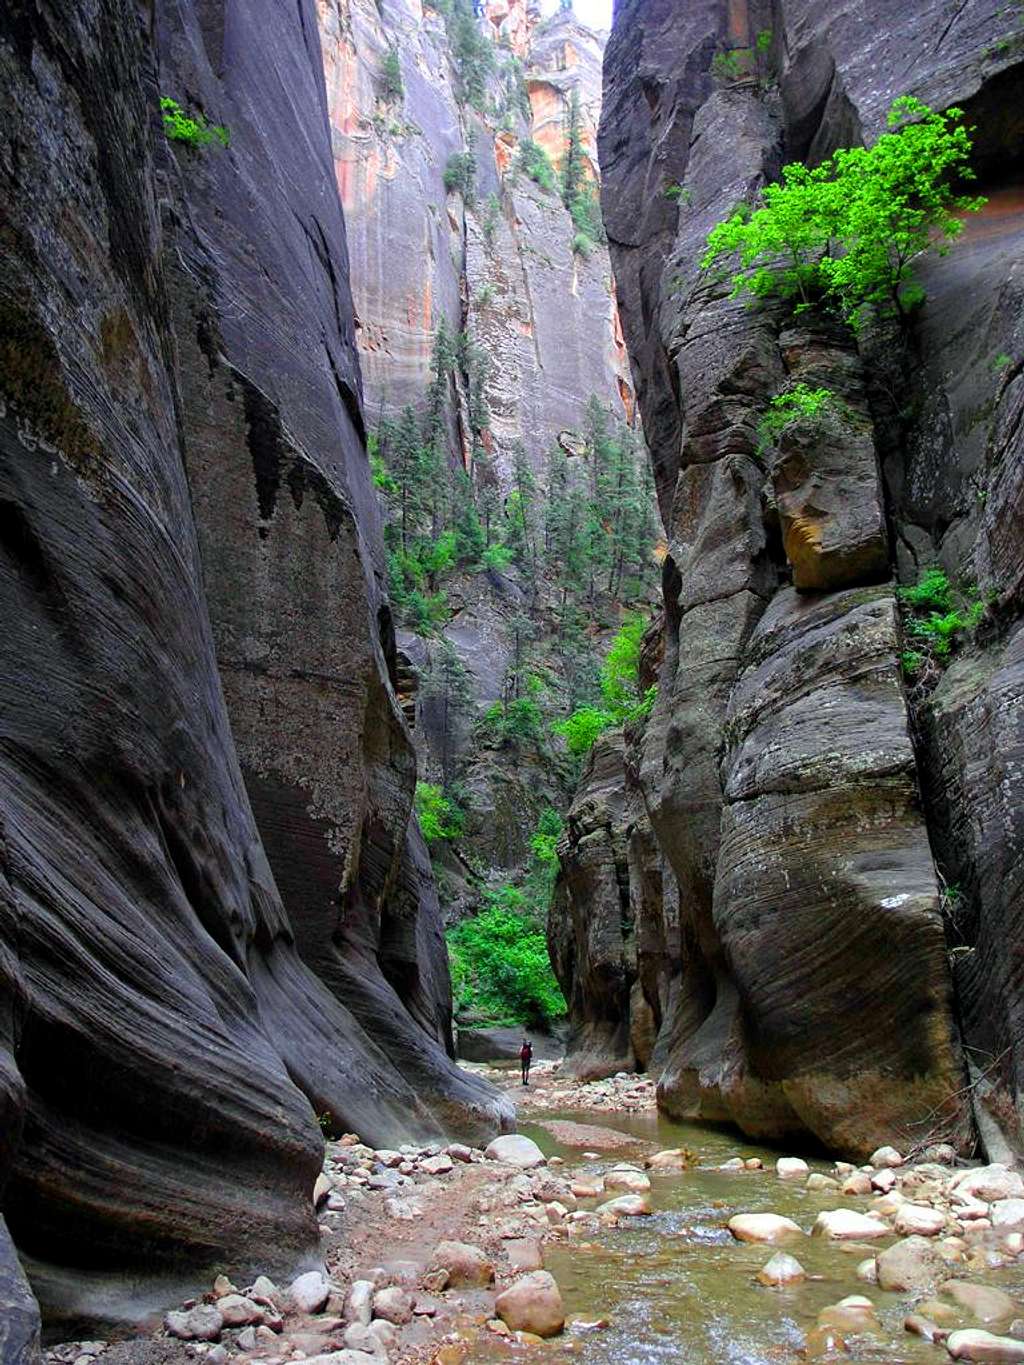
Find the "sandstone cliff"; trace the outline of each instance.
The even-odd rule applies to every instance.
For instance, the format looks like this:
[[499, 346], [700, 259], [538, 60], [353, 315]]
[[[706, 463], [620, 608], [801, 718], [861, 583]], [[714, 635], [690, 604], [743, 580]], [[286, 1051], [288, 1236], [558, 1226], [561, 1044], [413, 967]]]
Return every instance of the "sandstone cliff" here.
[[[481, 99], [467, 99], [446, 13], [415, 0], [318, 0], [336, 177], [346, 216], [358, 344], [366, 386], [368, 422], [374, 430], [409, 403], [422, 413], [431, 379], [432, 344], [440, 322], [472, 341], [482, 382], [476, 398], [465, 366], [452, 375], [447, 444], [451, 466], [468, 470], [478, 496], [493, 481], [499, 504], [514, 486], [514, 448], [520, 441], [539, 480], [552, 444], [580, 453], [588, 400], [594, 397], [620, 420], [633, 422], [635, 409], [606, 244], [599, 240], [576, 250], [574, 222], [562, 201], [557, 176], [566, 154], [570, 106], [577, 101], [585, 171], [596, 179], [596, 130], [600, 107], [603, 39], [565, 11], [543, 20], [522, 0], [486, 0], [479, 27], [493, 54]], [[519, 766], [508, 754], [473, 753], [472, 720], [503, 696], [514, 651], [512, 621], [525, 613], [534, 617], [533, 634], [542, 653], [554, 629], [544, 615], [545, 592], [525, 583], [515, 567], [503, 574], [453, 577], [445, 582], [450, 617], [432, 639], [399, 629], [399, 648], [422, 680], [437, 660], [439, 635], [468, 673], [470, 712], [443, 730], [428, 696], [410, 699], [423, 776], [447, 781], [454, 764], [472, 801], [464, 847], [482, 863], [514, 872], [528, 855], [528, 838], [544, 806], [565, 806], [572, 790], [552, 753], [535, 755]], [[543, 148], [557, 177], [545, 188], [520, 166], [523, 143]], [[469, 150], [476, 162], [472, 193], [445, 187], [446, 167]], [[482, 404], [488, 414], [482, 429], [472, 427], [471, 403]]]
[[[600, 147], [604, 208], [627, 343], [670, 549], [665, 568], [666, 645], [659, 702], [634, 759], [653, 831], [680, 884], [683, 988], [665, 1040], [660, 1099], [669, 1112], [732, 1120], [759, 1137], [812, 1133], [833, 1147], [862, 1153], [883, 1140], [970, 1139], [958, 1016], [988, 1102], [1013, 1150], [1024, 1150], [1020, 1008], [1022, 749], [1021, 562], [1024, 453], [1022, 438], [1020, 33], [996, 0], [964, 9], [919, 3], [893, 11], [876, 6], [622, 0], [606, 56]], [[881, 132], [889, 103], [906, 92], [940, 108], [960, 103], [977, 126], [976, 163], [989, 204], [950, 255], [922, 271], [929, 299], [903, 361], [874, 338], [797, 328], [775, 308], [748, 309], [698, 269], [707, 231], [791, 159], [814, 159]], [[911, 581], [933, 561], [991, 601], [982, 630], [933, 689], [905, 687], [899, 664], [903, 635], [892, 579]], [[758, 418], [784, 382], [827, 383], [846, 403], [848, 429], [828, 439], [786, 441], [767, 470], [756, 456]], [[730, 64], [730, 54], [752, 50], [764, 33], [763, 71]], [[956, 999], [946, 948], [955, 947]]]
[[[131, 1316], [166, 1301], [168, 1279], [190, 1280], [212, 1264], [282, 1269], [317, 1260], [319, 1239], [310, 1194], [323, 1149], [317, 1117], [381, 1143], [417, 1133], [494, 1131], [507, 1107], [448, 1060], [450, 993], [430, 874], [409, 816], [416, 763], [392, 689], [395, 638], [380, 587], [380, 530], [368, 475], [343, 221], [336, 191], [313, 3], [232, 7], [168, 0], [140, 14], [127, 0], [94, 4], [7, 9], [0, 20], [3, 103], [0, 417], [3, 622], [8, 635], [3, 676], [0, 1147], [3, 1211], [38, 1295], [52, 1314]], [[164, 140], [160, 95], [227, 127], [229, 146], [194, 147]], [[2, 1330], [30, 1337], [33, 1315], [4, 1234], [0, 1242], [0, 1303], [22, 1302]]]

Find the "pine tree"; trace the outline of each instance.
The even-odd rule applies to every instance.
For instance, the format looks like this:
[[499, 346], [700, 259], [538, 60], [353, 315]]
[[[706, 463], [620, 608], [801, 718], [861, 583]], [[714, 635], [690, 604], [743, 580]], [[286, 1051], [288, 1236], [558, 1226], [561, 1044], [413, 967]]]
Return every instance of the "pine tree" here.
[[536, 497], [536, 484], [525, 448], [520, 440], [512, 444], [513, 472], [513, 487], [506, 502], [506, 513], [509, 525], [506, 540], [522, 569], [535, 579], [537, 570]]
[[442, 780], [443, 786], [448, 786], [451, 780], [454, 758], [454, 746], [458, 718], [466, 714], [472, 705], [473, 693], [469, 675], [452, 644], [442, 634], [432, 648], [429, 667], [422, 688], [424, 700], [437, 701], [437, 722]]
[[579, 94], [577, 87], [572, 89], [566, 119], [567, 146], [562, 169], [562, 183], [561, 187], [563, 202], [570, 210], [584, 183], [585, 173]]

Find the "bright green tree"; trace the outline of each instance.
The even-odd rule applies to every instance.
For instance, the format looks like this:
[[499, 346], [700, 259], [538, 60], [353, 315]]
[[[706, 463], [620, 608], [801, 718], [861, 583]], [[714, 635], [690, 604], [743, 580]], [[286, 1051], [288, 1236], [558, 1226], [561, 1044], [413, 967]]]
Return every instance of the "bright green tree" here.
[[739, 270], [732, 275], [733, 294], [780, 295], [804, 309], [823, 299], [834, 303], [845, 318], [856, 326], [869, 306], [902, 316], [924, 296], [912, 274], [915, 261], [930, 248], [943, 253], [963, 229], [960, 213], [979, 210], [985, 200], [957, 193], [958, 183], [974, 178], [970, 163], [971, 139], [959, 108], [937, 113], [915, 98], [903, 97], [892, 104], [887, 129], [870, 148], [843, 148], [814, 169], [795, 163], [783, 167], [781, 181], [763, 188], [757, 209], [743, 207], [711, 231], [702, 265], [709, 269], [725, 256], [739, 255]]

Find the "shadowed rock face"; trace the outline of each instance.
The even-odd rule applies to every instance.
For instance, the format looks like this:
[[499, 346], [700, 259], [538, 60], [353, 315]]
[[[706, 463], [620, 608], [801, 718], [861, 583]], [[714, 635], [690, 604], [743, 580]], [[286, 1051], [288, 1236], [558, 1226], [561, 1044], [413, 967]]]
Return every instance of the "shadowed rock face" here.
[[[406, 834], [414, 774], [409, 740], [389, 687], [390, 629], [375, 581], [380, 542], [366, 472], [343, 227], [333, 183], [313, 8], [161, 3], [148, 30], [123, 0], [0, 17], [4, 154], [0, 364], [0, 591], [6, 632], [0, 806], [3, 825], [0, 972], [0, 1177], [8, 1226], [50, 1311], [116, 1318], [161, 1304], [170, 1278], [193, 1278], [213, 1264], [284, 1272], [319, 1256], [310, 1192], [323, 1145], [313, 1109], [379, 1143], [410, 1133], [494, 1131], [506, 1113], [500, 1101], [451, 1065], [446, 972], [427, 864], [416, 833]], [[231, 128], [231, 149], [171, 150], [160, 133], [157, 94], [171, 94]], [[10, 1254], [0, 1248], [0, 1296], [11, 1298]]]
[[[923, 0], [892, 17], [864, 4], [854, 12], [789, 0], [780, 6], [623, 0], [606, 56], [600, 147], [604, 205], [624, 327], [670, 545], [665, 574], [666, 643], [658, 703], [634, 758], [652, 827], [679, 880], [682, 919], [677, 1002], [659, 1037], [662, 1103], [672, 1112], [730, 1119], [764, 1137], [811, 1132], [832, 1146], [862, 1153], [885, 1134], [905, 1142], [924, 1124], [963, 1140], [970, 1118], [952, 1096], [963, 1082], [936, 868], [970, 888], [976, 930], [956, 970], [968, 1040], [1001, 1062], [990, 1105], [1019, 1144], [1019, 965], [1006, 948], [1016, 931], [1020, 781], [995, 756], [1019, 749], [1020, 666], [1011, 631], [1019, 612], [1021, 450], [1018, 281], [1024, 241], [1005, 186], [951, 254], [922, 271], [929, 298], [902, 381], [879, 340], [794, 329], [776, 308], [745, 309], [697, 269], [708, 230], [785, 163], [879, 133], [891, 100], [909, 91], [939, 107], [964, 102], [977, 123], [981, 175], [1018, 176], [1009, 108], [1019, 77], [996, 2], [956, 16]], [[934, 696], [934, 713], [916, 753], [897, 658], [903, 643], [889, 579], [896, 569], [906, 581], [935, 559], [995, 594], [995, 620], [980, 660], [954, 665]], [[765, 467], [757, 457], [757, 423], [771, 395], [791, 380], [830, 386], [845, 402], [839, 423], [791, 427]], [[716, 79], [711, 63], [770, 27], [777, 88]], [[1012, 358], [994, 376], [991, 358], [1000, 351]]]
[[667, 1014], [678, 957], [678, 917], [673, 878], [652, 837], [634, 774], [627, 771], [624, 738], [619, 730], [599, 737], [590, 755], [566, 821], [566, 831], [559, 850], [560, 872], [549, 916], [548, 938], [552, 961], [568, 1004], [571, 1026], [563, 1069], [585, 1079], [650, 1066], [656, 1038]]

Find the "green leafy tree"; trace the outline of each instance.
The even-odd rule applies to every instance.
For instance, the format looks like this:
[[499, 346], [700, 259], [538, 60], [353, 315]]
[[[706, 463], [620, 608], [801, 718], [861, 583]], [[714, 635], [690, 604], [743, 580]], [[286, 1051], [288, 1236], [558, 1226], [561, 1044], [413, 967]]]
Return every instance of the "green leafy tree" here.
[[781, 181], [763, 188], [759, 208], [743, 207], [711, 231], [702, 264], [709, 269], [725, 256], [739, 255], [739, 270], [732, 276], [733, 294], [776, 295], [793, 300], [798, 309], [828, 300], [856, 327], [869, 306], [903, 317], [924, 295], [913, 275], [914, 262], [930, 248], [943, 253], [962, 230], [961, 213], [978, 210], [985, 200], [957, 193], [957, 184], [974, 177], [970, 164], [971, 139], [960, 109], [936, 112], [912, 97], [901, 97], [890, 108], [887, 131], [870, 148], [843, 148], [814, 169], [795, 163], [783, 167]]
[[422, 833], [428, 845], [454, 840], [462, 835], [464, 828], [464, 818], [457, 804], [447, 797], [440, 786], [425, 782], [416, 782], [414, 804]]
[[553, 192], [556, 188], [556, 181], [554, 169], [544, 149], [530, 138], [523, 138], [519, 145], [516, 167], [524, 172], [529, 179], [540, 185], [542, 189]]
[[495, 66], [495, 50], [493, 44], [483, 31], [475, 14], [472, 0], [450, 0], [444, 10], [449, 43], [456, 69], [456, 89], [457, 97], [481, 113], [485, 111], [487, 82]]

